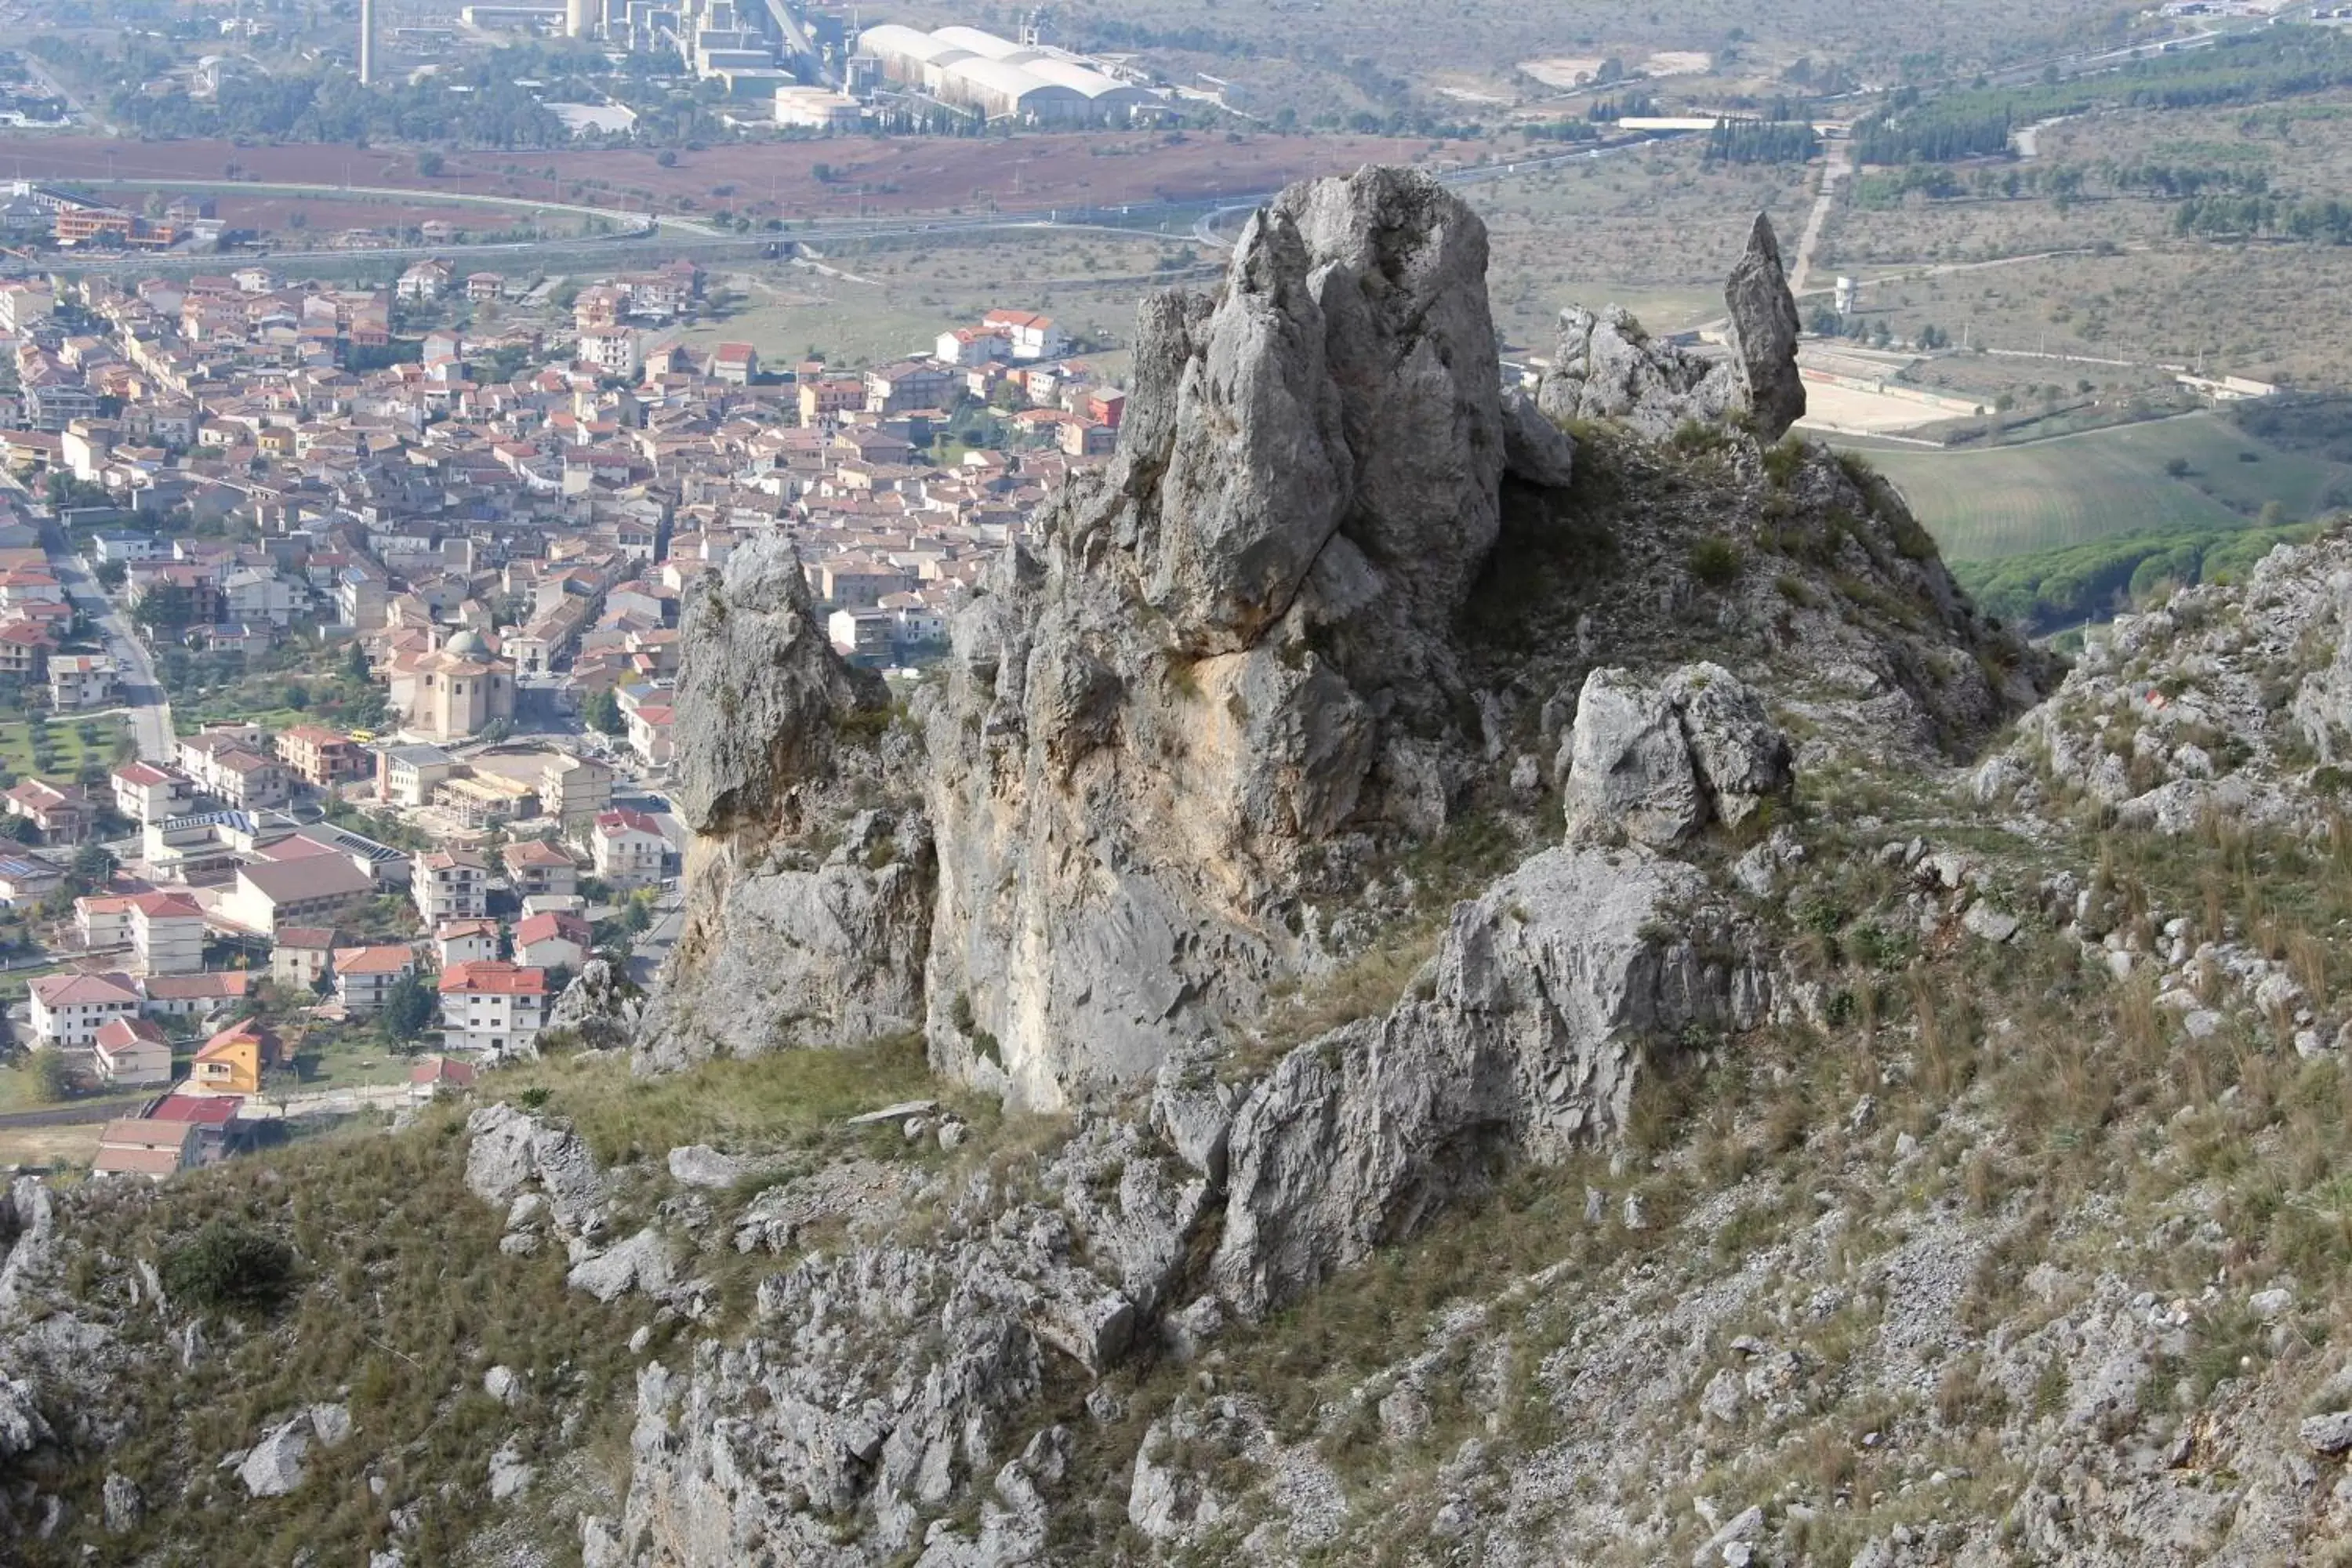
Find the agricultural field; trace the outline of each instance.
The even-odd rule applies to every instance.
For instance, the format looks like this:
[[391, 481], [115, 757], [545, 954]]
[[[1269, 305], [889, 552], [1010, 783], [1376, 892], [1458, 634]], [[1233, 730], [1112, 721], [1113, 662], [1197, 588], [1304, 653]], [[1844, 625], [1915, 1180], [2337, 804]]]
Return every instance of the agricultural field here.
[[1654, 331], [1676, 331], [1722, 316], [1722, 284], [1745, 246], [1750, 219], [1759, 211], [1769, 213], [1791, 254], [1811, 203], [1809, 169], [1789, 166], [1708, 166], [1694, 138], [1472, 186], [1463, 194], [1490, 226], [1490, 286], [1498, 331], [1508, 345], [1538, 354], [1551, 353], [1559, 311], [1568, 304], [1623, 304]]
[[1078, 341], [1114, 345], [1108, 353], [1088, 355], [1096, 368], [1113, 376], [1122, 371], [1124, 347], [1132, 338], [1137, 303], [1145, 291], [1183, 280], [1199, 286], [1216, 277], [1223, 252], [1198, 252], [1188, 237], [1129, 238], [1108, 233], [1024, 236], [945, 248], [901, 243], [826, 250], [828, 272], [789, 262], [720, 268], [709, 286], [725, 297], [718, 312], [685, 330], [683, 340], [698, 346], [730, 341], [751, 342], [768, 359], [784, 363], [810, 353], [838, 364], [874, 363], [930, 349], [940, 331], [970, 323], [991, 308], [1016, 306], [1052, 313]]
[[0, 1129], [0, 1170], [14, 1166], [68, 1167], [87, 1167], [95, 1162], [102, 1132], [102, 1123], [72, 1126], [23, 1129]]
[[[1235, 85], [1228, 101], [1265, 115], [1289, 106], [1305, 121], [1335, 112], [1382, 111], [1394, 106], [1390, 82], [1424, 99], [1469, 110], [1539, 101], [1573, 85], [1583, 63], [1612, 58], [1666, 76], [1705, 70], [1732, 88], [1767, 87], [1797, 58], [1846, 61], [1874, 79], [1949, 71], [1956, 74], [2126, 35], [2142, 6], [2122, 0], [1971, 0], [1967, 5], [1905, 4], [1893, 0], [1791, 0], [1766, 10], [1744, 0], [1679, 0], [1668, 5], [1628, 6], [1612, 0], [1556, 0], [1538, 6], [1500, 0], [1461, 0], [1439, 13], [1396, 5], [1393, 0], [1279, 0], [1252, 7], [1195, 0], [1099, 0], [1059, 23], [1074, 47], [1141, 50], [1175, 81], [1203, 72]], [[975, 19], [962, 0], [909, 0], [893, 9], [890, 19], [928, 27]]]
[[[40, 774], [58, 779], [70, 778], [87, 765], [114, 766], [118, 742], [129, 734], [127, 721], [117, 713], [51, 717], [47, 727], [47, 743], [55, 755], [53, 766], [38, 767], [28, 721], [20, 718], [0, 722], [0, 768], [18, 775]], [[81, 734], [86, 724], [95, 731], [96, 741], [86, 742]]]
[[2352, 493], [2352, 467], [2251, 437], [2222, 415], [2200, 414], [2018, 445], [1940, 451], [1855, 446], [1895, 485], [1949, 558], [1959, 561], [1993, 559], [2084, 543], [2123, 533], [2250, 526], [2275, 501], [2273, 521], [2298, 521], [2341, 505]]

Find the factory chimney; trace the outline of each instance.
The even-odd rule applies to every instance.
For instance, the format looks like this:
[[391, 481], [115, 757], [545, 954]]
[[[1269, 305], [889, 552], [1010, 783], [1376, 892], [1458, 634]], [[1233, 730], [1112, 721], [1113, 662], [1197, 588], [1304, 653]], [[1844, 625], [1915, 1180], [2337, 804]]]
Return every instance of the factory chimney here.
[[375, 0], [360, 0], [360, 31], [358, 58], [359, 81], [363, 85], [373, 85], [374, 78]]

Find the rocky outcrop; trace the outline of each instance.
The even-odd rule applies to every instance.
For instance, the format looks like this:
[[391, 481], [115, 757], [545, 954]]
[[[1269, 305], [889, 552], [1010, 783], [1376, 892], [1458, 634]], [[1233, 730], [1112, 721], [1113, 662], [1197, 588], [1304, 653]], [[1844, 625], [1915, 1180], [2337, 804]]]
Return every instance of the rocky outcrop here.
[[830, 772], [839, 724], [848, 713], [887, 706], [879, 677], [847, 666], [835, 652], [817, 620], [797, 554], [787, 538], [774, 534], [753, 539], [731, 553], [720, 573], [707, 574], [691, 587], [681, 618], [681, 640], [696, 656], [682, 662], [674, 703], [676, 748], [671, 791], [680, 817], [698, 835], [713, 836], [742, 830], [771, 834], [793, 814], [796, 790]]
[[918, 812], [869, 811], [858, 814], [819, 860], [800, 846], [741, 844], [698, 847], [688, 858], [685, 889], [688, 919], [677, 958], [651, 1007], [641, 1038], [641, 1064], [669, 1069], [714, 1054], [745, 1056], [783, 1047], [851, 1046], [922, 1026], [922, 984], [933, 890], [933, 850], [929, 822]]
[[1559, 763], [1569, 833], [1572, 840], [1618, 838], [1664, 849], [1684, 840], [1712, 820], [1737, 827], [1773, 797], [1788, 795], [1793, 784], [1790, 742], [1770, 724], [1759, 694], [1717, 665], [1703, 663], [1684, 668], [1654, 686], [1618, 668], [1597, 668], [1586, 679]]
[[1776, 442], [1804, 413], [1807, 400], [1795, 359], [1801, 326], [1769, 219], [1759, 213], [1727, 289], [1728, 358], [1716, 359], [1652, 339], [1630, 313], [1614, 307], [1601, 315], [1577, 306], [1563, 311], [1555, 363], [1538, 390], [1538, 407], [1552, 418], [1617, 423], [1649, 439], [1664, 438], [1688, 423], [1713, 424], [1733, 416], [1744, 417], [1760, 441]]
[[1754, 221], [1746, 250], [1728, 279], [1724, 298], [1728, 310], [1727, 331], [1732, 363], [1741, 389], [1739, 401], [1759, 442], [1776, 443], [1806, 412], [1807, 399], [1796, 358], [1801, 326], [1774, 232], [1767, 216], [1759, 214]]
[[[1072, 486], [1039, 518], [1035, 547], [1008, 555], [957, 624], [949, 692], [927, 714], [940, 877], [927, 985], [930, 1037], [941, 1065], [1034, 1106], [1147, 1077], [1174, 1046], [1256, 1010], [1268, 980], [1299, 964], [1298, 935], [1283, 922], [1307, 848], [1353, 824], [1423, 813], [1459, 701], [1450, 630], [1495, 539], [1510, 428], [1494, 375], [1483, 225], [1464, 205], [1420, 174], [1373, 169], [1291, 190], [1244, 226], [1222, 297], [1163, 296], [1144, 308], [1129, 412], [1109, 475]], [[1566, 469], [1562, 443], [1522, 439], [1522, 461]]]
[[[739, 1346], [703, 1340], [684, 1367], [651, 1363], [638, 1378], [634, 1478], [623, 1519], [599, 1525], [617, 1560], [713, 1568], [755, 1559], [840, 1568], [898, 1562], [919, 1546], [933, 1564], [988, 1564], [988, 1543], [1037, 1540], [1045, 1521], [1036, 1483], [1059, 1477], [1063, 1438], [1022, 1444], [1013, 1422], [1053, 1377], [1099, 1375], [1127, 1349], [1142, 1312], [1167, 1292], [1208, 1209], [1208, 1183], [1171, 1162], [1134, 1125], [1099, 1123], [1078, 1134], [1039, 1171], [1039, 1198], [1010, 1201], [982, 1187], [961, 1195], [929, 1237], [908, 1225], [890, 1242], [803, 1257], [760, 1286], [754, 1332]], [[977, 1537], [922, 1523], [968, 1488], [986, 1498]]]
[[853, 1045], [920, 1026], [922, 967], [932, 889], [929, 826], [919, 813], [866, 812], [829, 847], [822, 841], [846, 749], [867, 749], [888, 702], [878, 676], [845, 664], [818, 626], [798, 557], [779, 537], [753, 542], [692, 590], [683, 621], [674, 790], [681, 816], [695, 831], [683, 870], [684, 925], [638, 1034], [640, 1068], [664, 1070], [718, 1054], [746, 1055], [786, 1047]]
[[2181, 589], [2159, 607], [2119, 617], [2092, 637], [2055, 696], [2021, 720], [2017, 745], [1983, 762], [1970, 784], [1977, 801], [2035, 809], [2081, 797], [2113, 810], [2118, 822], [2170, 835], [2191, 833], [2214, 818], [2263, 826], [2318, 826], [2352, 747], [2352, 539], [2339, 530], [2305, 545], [2278, 545], [2238, 584], [2209, 584]]
[[578, 1133], [503, 1102], [476, 1110], [467, 1118], [467, 1186], [486, 1203], [520, 1211], [525, 1219], [543, 1211], [563, 1236], [593, 1236], [601, 1230], [605, 1217], [604, 1178]]
[[254, 1500], [281, 1497], [299, 1488], [306, 1478], [308, 1457], [313, 1443], [331, 1449], [349, 1438], [352, 1426], [347, 1406], [323, 1404], [310, 1408], [266, 1431], [236, 1465], [237, 1477]]
[[609, 959], [599, 957], [588, 959], [550, 1008], [546, 1030], [570, 1033], [581, 1046], [593, 1049], [606, 1049], [628, 1046], [636, 1037], [644, 1008], [643, 997]]
[[1721, 915], [1704, 915], [1706, 879], [1692, 868], [1641, 852], [1563, 847], [1535, 857], [1476, 900], [1456, 908], [1438, 954], [1394, 1010], [1293, 1050], [1237, 1110], [1230, 1134], [1225, 1230], [1211, 1271], [1221, 1294], [1244, 1313], [1259, 1314], [1407, 1234], [1464, 1191], [1475, 1189], [1496, 1157], [1553, 1158], [1622, 1130], [1645, 1053], [1673, 1049], [1692, 1034], [1722, 1034], [1755, 1027], [1769, 1005], [1768, 960]]

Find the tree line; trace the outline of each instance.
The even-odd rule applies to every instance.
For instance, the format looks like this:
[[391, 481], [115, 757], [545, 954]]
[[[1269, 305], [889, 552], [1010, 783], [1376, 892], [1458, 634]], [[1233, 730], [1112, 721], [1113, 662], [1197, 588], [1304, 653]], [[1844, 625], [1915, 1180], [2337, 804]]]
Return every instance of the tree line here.
[[2109, 538], [2084, 544], [1989, 561], [1952, 563], [1952, 571], [1985, 612], [2037, 635], [2052, 634], [2088, 620], [2103, 618], [2152, 596], [2166, 587], [2238, 580], [2277, 543], [2303, 542], [2315, 531], [2314, 524], [2279, 527], [2145, 532]]
[[1948, 162], [2003, 153], [2016, 127], [2105, 106], [2169, 110], [2258, 103], [2352, 85], [2352, 42], [2339, 29], [2282, 25], [2225, 37], [2208, 47], [2135, 60], [2117, 71], [2061, 80], [2051, 71], [2038, 83], [2013, 88], [1978, 87], [1929, 99], [1906, 87], [1854, 130], [1855, 154], [1864, 163]]
[[1801, 163], [1810, 161], [1818, 151], [1819, 139], [1811, 123], [1803, 121], [1719, 121], [1708, 134], [1703, 156], [1706, 163], [1756, 164]]
[[2176, 211], [2173, 227], [2177, 235], [2221, 238], [2248, 237], [2264, 237], [2340, 245], [2352, 243], [2352, 203], [2334, 198], [2306, 202], [2260, 195], [2196, 195], [2184, 200]]

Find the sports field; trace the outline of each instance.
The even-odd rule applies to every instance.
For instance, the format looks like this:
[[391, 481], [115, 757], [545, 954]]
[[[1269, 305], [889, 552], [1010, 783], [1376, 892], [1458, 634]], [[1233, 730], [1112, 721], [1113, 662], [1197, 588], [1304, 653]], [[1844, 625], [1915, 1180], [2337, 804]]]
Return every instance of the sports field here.
[[1935, 451], [1853, 444], [1864, 458], [1895, 483], [1949, 559], [1991, 559], [2074, 545], [2121, 533], [2162, 529], [2216, 529], [2252, 524], [2269, 501], [2279, 501], [2286, 521], [2301, 521], [2326, 510], [2330, 493], [2352, 494], [2352, 467], [2279, 448], [2244, 434], [2221, 414], [2202, 414], [2007, 447]]

